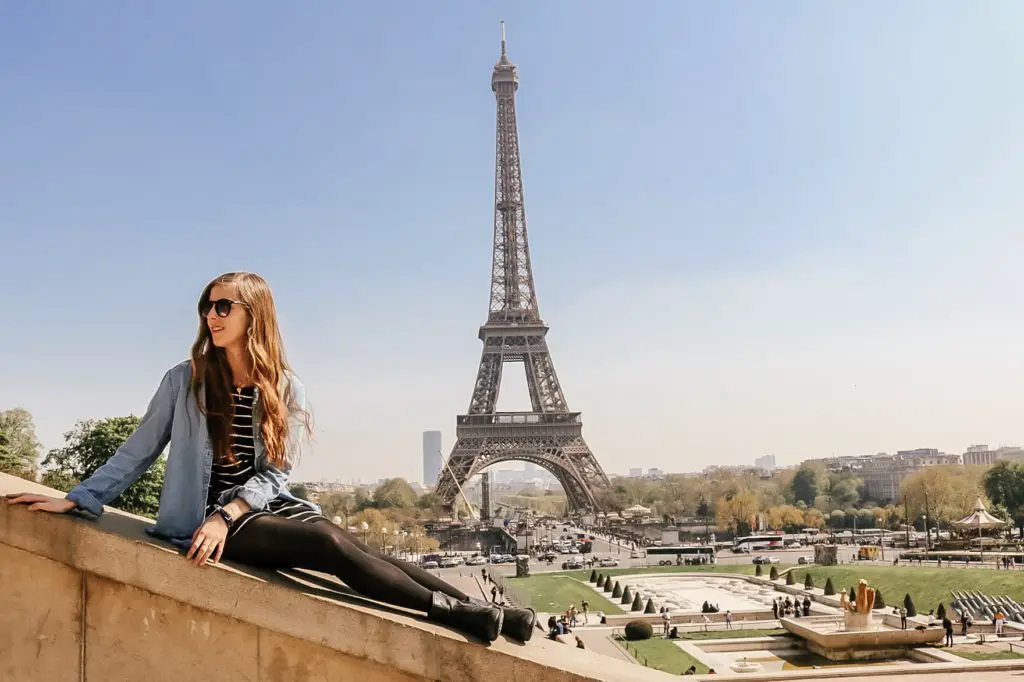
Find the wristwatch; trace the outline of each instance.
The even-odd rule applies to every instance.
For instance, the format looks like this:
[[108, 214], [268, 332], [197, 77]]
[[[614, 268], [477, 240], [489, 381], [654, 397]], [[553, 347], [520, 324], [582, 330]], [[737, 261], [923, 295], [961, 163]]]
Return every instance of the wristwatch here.
[[225, 508], [219, 505], [214, 505], [213, 509], [213, 513], [218, 515], [222, 517], [226, 523], [229, 529], [231, 528], [236, 520], [237, 519], [230, 514]]

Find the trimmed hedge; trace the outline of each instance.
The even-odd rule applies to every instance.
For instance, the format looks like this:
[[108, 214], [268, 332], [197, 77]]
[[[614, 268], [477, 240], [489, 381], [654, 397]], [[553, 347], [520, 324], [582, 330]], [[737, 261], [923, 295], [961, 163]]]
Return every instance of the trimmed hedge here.
[[594, 583], [597, 581], [598, 575], [596, 571], [596, 569], [592, 569], [592, 571], [590, 575], [589, 580], [590, 583]]
[[643, 601], [639, 593], [637, 593], [634, 598], [631, 608], [631, 611], [642, 611], [644, 607]]
[[778, 569], [774, 566], [772, 566], [770, 570], [770, 575], [769, 573], [770, 580], [774, 581], [778, 579]]
[[834, 596], [836, 593], [831, 577], [828, 577], [824, 589], [824, 594], [827, 596]]
[[808, 572], [805, 577], [804, 584], [804, 588], [807, 590], [812, 590], [814, 587], [814, 582], [811, 573]]
[[624, 629], [625, 639], [633, 641], [650, 639], [653, 635], [653, 628], [649, 622], [638, 620], [636, 621], [631, 621], [625, 625]]
[[617, 580], [614, 585], [612, 593], [612, 597], [617, 599], [622, 597], [622, 589], [619, 582]]
[[654, 605], [653, 598], [648, 598], [644, 611], [645, 614], [654, 614], [657, 612]]

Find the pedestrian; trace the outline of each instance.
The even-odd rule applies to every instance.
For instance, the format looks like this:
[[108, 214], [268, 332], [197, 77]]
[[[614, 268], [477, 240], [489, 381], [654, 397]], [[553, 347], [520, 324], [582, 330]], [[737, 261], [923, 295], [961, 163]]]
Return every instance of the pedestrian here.
[[950, 618], [947, 616], [943, 618], [942, 625], [945, 631], [945, 646], [952, 647], [953, 645], [953, 624]]
[[995, 618], [995, 634], [998, 636], [1002, 635], [1003, 631], [1003, 627], [1005, 620], [1005, 615], [1001, 611], [996, 613]]
[[671, 623], [671, 618], [667, 608], [662, 612], [663, 630], [664, 638], [668, 639]]
[[727, 610], [725, 614], [725, 621], [727, 630], [732, 630], [732, 617], [731, 610]]
[[589, 623], [588, 619], [589, 603], [585, 600], [581, 600], [581, 607], [583, 619], [585, 625]]
[[772, 605], [773, 619], [778, 621], [779, 615], [779, 606], [777, 598], [773, 600]]
[[907, 627], [907, 613], [906, 608], [901, 606], [899, 609], [899, 613], [901, 624], [901, 629], [906, 631]]

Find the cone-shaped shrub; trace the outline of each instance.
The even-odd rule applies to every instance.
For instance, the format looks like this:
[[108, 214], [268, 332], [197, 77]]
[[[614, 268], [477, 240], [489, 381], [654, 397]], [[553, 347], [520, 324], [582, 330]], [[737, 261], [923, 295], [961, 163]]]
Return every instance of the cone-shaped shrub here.
[[613, 581], [610, 575], [606, 580], [604, 586], [604, 592], [609, 593], [613, 592], [614, 586]]
[[786, 585], [794, 585], [796, 581], [795, 582], [795, 577], [791, 569], [786, 575]]
[[887, 608], [881, 591], [876, 589], [875, 594], [875, 599], [873, 608], [876, 610]]
[[633, 595], [628, 585], [622, 592], [621, 600], [620, 604], [631, 604], [633, 600]]
[[616, 581], [612, 592], [612, 598], [621, 598], [622, 594], [622, 589], [618, 581]]
[[828, 577], [824, 589], [824, 594], [828, 596], [833, 596], [836, 594], [834, 586], [832, 581], [830, 577]]
[[909, 594], [906, 594], [903, 603], [905, 609], [908, 617], [917, 617], [917, 612], [915, 606]]
[[936, 610], [936, 616], [939, 621], [943, 620], [946, 616], [946, 607], [941, 602]]
[[596, 587], [601, 589], [604, 585], [606, 579], [604, 575], [602, 574], [598, 574], [596, 581]]
[[850, 602], [852, 603], [856, 601], [856, 593], [855, 589], [851, 586], [848, 597]]
[[755, 576], [759, 577], [763, 576], [763, 569], [761, 564], [756, 564], [755, 567]]
[[649, 598], [644, 609], [644, 614], [652, 614], [656, 613], [656, 611], [653, 600], [652, 598]]
[[805, 577], [804, 583], [804, 587], [806, 590], [810, 590], [814, 588], [814, 582], [811, 574], [808, 572]]
[[596, 571], [596, 569], [592, 569], [592, 571], [589, 578], [589, 582], [594, 584], [597, 580], [598, 575]]
[[638, 611], [642, 611], [644, 607], [643, 601], [639, 593], [637, 593], [634, 598], [631, 608], [631, 611], [637, 612]]
[[772, 566], [770, 570], [770, 572], [769, 576], [772, 581], [774, 581], [778, 579], [778, 571], [776, 567]]

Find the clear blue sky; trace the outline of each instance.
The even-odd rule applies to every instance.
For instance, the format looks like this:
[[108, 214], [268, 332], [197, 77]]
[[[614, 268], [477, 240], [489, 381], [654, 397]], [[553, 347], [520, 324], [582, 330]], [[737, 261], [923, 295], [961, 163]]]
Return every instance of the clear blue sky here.
[[[451, 448], [455, 415], [466, 408], [480, 350], [475, 330], [486, 314], [493, 192], [494, 104], [488, 77], [498, 53], [498, 18], [507, 20], [510, 56], [520, 69], [519, 114], [529, 229], [541, 309], [570, 407], [583, 411], [587, 438], [608, 471], [652, 465], [678, 472], [775, 453], [780, 460], [934, 446], [958, 453], [970, 443], [1024, 443], [1021, 284], [1024, 153], [1024, 5], [1016, 2], [705, 3], [517, 2], [370, 3], [276, 2], [73, 3], [37, 0], [0, 5], [0, 280], [5, 316], [0, 342], [0, 407], [23, 405], [34, 413], [43, 444], [53, 448], [77, 419], [142, 411], [165, 368], [184, 358], [195, 331], [195, 300], [206, 281], [225, 270], [262, 272], [275, 288], [289, 353], [317, 411], [318, 449], [298, 474], [333, 478], [420, 477], [420, 431], [440, 427]], [[525, 389], [507, 385], [501, 407], [526, 408]]]

